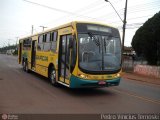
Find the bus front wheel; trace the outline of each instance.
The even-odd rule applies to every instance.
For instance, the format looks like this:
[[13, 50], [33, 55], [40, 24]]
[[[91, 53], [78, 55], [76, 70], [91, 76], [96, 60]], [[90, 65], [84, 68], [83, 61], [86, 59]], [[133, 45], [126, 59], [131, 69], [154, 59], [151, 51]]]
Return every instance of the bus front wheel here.
[[49, 79], [52, 85], [57, 86], [56, 75], [56, 70], [52, 67], [49, 71]]

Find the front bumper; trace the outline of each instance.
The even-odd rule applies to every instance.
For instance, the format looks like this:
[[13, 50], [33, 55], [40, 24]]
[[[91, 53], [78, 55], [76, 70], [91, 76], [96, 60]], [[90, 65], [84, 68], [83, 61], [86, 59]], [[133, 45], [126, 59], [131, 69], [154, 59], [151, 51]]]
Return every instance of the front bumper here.
[[[121, 78], [119, 77], [120, 78], [116, 78], [109, 80], [88, 80], [77, 77], [72, 75], [70, 78], [70, 88], [82, 88], [97, 87], [105, 87], [114, 86], [118, 86], [120, 82]], [[102, 81], [106, 83], [107, 84], [99, 84], [100, 81]]]

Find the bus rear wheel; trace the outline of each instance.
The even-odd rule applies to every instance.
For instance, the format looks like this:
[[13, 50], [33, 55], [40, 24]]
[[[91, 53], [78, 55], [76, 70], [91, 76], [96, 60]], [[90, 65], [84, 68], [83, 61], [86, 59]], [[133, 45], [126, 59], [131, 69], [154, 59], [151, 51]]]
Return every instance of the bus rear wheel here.
[[57, 86], [58, 82], [57, 84], [56, 77], [56, 70], [52, 67], [49, 71], [49, 79], [52, 85]]

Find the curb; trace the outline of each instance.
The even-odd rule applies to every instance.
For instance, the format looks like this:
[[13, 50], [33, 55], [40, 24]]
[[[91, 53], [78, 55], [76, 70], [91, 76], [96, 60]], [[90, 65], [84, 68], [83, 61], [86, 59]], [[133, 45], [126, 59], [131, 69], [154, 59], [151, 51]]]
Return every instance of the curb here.
[[121, 77], [129, 80], [133, 80], [131, 81], [135, 80], [134, 81], [144, 82], [156, 85], [160, 85], [160, 83], [153, 82], [149, 81], [142, 80], [134, 78], [126, 77]]
[[[129, 73], [129, 74], [124, 72], [122, 74], [121, 76], [122, 76], [122, 78], [129, 79], [129, 80], [135, 80], [135, 81], [146, 82], [146, 83], [154, 84], [154, 85], [160, 85], [160, 80], [157, 79], [155, 78], [148, 78], [147, 76], [142, 76], [134, 73]], [[130, 75], [130, 74], [132, 74]], [[155, 80], [154, 80], [155, 79]]]

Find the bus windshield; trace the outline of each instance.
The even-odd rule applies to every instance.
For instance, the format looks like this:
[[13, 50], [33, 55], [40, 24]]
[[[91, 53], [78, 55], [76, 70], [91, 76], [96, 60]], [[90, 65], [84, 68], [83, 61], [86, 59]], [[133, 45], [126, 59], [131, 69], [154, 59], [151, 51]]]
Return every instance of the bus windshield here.
[[121, 38], [108, 35], [92, 34], [94, 33], [89, 32], [87, 33], [80, 33], [78, 34], [79, 48], [79, 67], [84, 70], [92, 72], [93, 70], [93, 72], [112, 71], [119, 70], [121, 66], [121, 52], [120, 39]]

